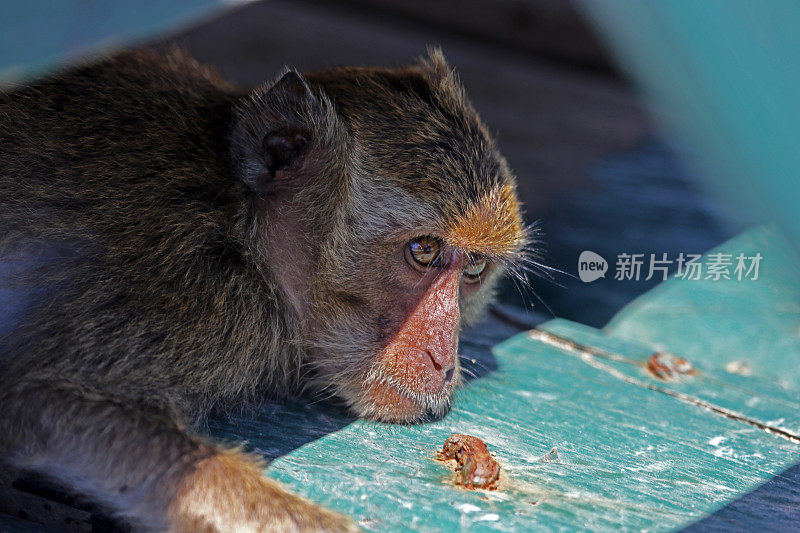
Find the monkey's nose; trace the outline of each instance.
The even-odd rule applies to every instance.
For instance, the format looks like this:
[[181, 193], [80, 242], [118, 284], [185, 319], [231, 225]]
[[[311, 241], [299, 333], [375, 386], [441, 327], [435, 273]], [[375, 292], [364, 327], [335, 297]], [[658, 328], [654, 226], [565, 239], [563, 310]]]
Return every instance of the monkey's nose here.
[[434, 368], [436, 372], [441, 372], [443, 368], [442, 366], [433, 355], [430, 350], [426, 350], [426, 352], [432, 363], [433, 367]]
[[455, 372], [455, 364], [449, 364], [446, 369], [443, 366], [430, 350], [425, 350], [425, 353], [428, 355], [433, 371], [429, 373], [428, 381], [431, 386], [439, 392], [453, 379]]

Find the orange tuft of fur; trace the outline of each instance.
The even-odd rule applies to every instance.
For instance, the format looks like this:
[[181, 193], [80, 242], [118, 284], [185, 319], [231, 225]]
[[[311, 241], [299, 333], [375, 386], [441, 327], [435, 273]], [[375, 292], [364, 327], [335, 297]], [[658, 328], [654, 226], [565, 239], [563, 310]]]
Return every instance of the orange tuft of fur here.
[[445, 240], [450, 244], [461, 249], [490, 256], [502, 256], [517, 252], [524, 246], [526, 237], [519, 206], [513, 186], [507, 184], [492, 190], [469, 207], [462, 215], [458, 216], [446, 231]]

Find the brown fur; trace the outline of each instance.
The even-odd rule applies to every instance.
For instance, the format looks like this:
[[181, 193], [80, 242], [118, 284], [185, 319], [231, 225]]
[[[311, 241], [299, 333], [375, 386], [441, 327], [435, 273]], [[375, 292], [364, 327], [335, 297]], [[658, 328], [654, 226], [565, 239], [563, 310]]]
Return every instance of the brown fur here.
[[263, 465], [259, 460], [247, 456], [235, 450], [221, 452], [198, 462], [193, 473], [182, 480], [177, 490], [177, 495], [169, 511], [172, 521], [172, 527], [176, 532], [194, 533], [226, 531], [234, 524], [251, 531], [278, 531], [287, 532], [316, 530], [323, 531], [336, 531], [343, 526], [342, 518], [333, 513], [318, 509], [313, 515], [308, 512], [308, 501], [289, 493], [276, 482], [265, 478], [262, 473]]
[[145, 529], [193, 530], [238, 525], [255, 529], [350, 530], [353, 524], [288, 493], [259, 475], [260, 466], [238, 451], [224, 451], [187, 429], [212, 408], [228, 408], [270, 396], [286, 396], [307, 388], [332, 391], [361, 415], [406, 422], [448, 408], [450, 391], [415, 398], [414, 409], [395, 416], [379, 407], [393, 400], [373, 387], [378, 358], [436, 278], [436, 272], [416, 273], [402, 260], [407, 241], [421, 235], [441, 235], [454, 259], [471, 252], [501, 255], [480, 284], [456, 290], [462, 323], [474, 318], [490, 297], [494, 281], [525, 243], [511, 174], [439, 51], [416, 65], [395, 69], [340, 68], [305, 76], [292, 73], [246, 95], [178, 51], [162, 58], [152, 52], [135, 52], [69, 71], [0, 97], [0, 254], [6, 257], [45, 258], [16, 282], [45, 290], [37, 307], [3, 344], [0, 359], [0, 452], [6, 461], [53, 476]]

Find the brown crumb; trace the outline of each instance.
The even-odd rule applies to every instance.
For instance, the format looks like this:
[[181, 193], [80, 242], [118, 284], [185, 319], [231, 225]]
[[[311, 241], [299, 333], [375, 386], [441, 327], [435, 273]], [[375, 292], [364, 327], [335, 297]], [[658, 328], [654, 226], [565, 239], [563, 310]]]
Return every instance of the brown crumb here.
[[499, 479], [500, 467], [488, 450], [486, 444], [479, 438], [472, 436], [460, 434], [453, 434], [445, 442], [442, 451], [437, 452], [437, 458], [442, 461], [455, 460], [457, 464], [456, 469], [456, 484], [469, 489], [481, 488], [488, 489], [494, 489]]
[[680, 381], [688, 377], [697, 376], [697, 370], [685, 359], [666, 352], [658, 352], [650, 356], [645, 365], [645, 367], [651, 375], [663, 381]]

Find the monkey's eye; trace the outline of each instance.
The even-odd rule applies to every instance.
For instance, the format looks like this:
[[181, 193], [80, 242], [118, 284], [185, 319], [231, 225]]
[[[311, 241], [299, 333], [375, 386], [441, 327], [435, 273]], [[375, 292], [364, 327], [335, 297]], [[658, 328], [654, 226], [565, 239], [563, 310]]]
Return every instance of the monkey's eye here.
[[426, 267], [435, 265], [441, 251], [441, 242], [436, 238], [428, 236], [424, 236], [415, 239], [409, 242], [406, 248], [407, 254], [413, 261], [409, 261], [412, 265], [415, 263], [420, 266]]
[[463, 270], [466, 282], [475, 282], [479, 280], [487, 265], [487, 261], [486, 258], [479, 256], [469, 256], [466, 264]]

